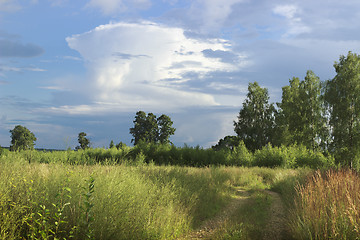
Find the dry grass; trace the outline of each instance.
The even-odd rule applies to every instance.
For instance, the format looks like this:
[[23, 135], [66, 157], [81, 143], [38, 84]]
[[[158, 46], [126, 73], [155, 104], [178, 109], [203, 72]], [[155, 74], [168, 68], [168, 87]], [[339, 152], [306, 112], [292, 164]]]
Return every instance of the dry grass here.
[[355, 171], [344, 169], [342, 170], [329, 170], [325, 172], [316, 171], [314, 175], [308, 179], [307, 183], [303, 185], [298, 185], [296, 189], [298, 196], [295, 204], [295, 208], [291, 225], [294, 235], [299, 239], [360, 239], [360, 177]]

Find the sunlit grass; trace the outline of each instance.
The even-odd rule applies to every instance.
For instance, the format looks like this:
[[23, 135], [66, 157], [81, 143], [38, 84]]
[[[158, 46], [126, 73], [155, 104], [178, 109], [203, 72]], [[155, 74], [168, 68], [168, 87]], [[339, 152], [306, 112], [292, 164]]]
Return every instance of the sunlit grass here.
[[[234, 197], [234, 189], [240, 188], [249, 193], [252, 200], [239, 209], [216, 230], [213, 239], [256, 239], [261, 238], [264, 225], [268, 219], [267, 212], [272, 200], [261, 190], [270, 189], [281, 194], [288, 211], [287, 227], [300, 239], [323, 239], [344, 236], [348, 239], [359, 239], [360, 197], [360, 182], [357, 174], [349, 170], [319, 172], [307, 181], [303, 180], [314, 170], [306, 169], [298, 169], [216, 166], [200, 168], [177, 166], [157, 166], [153, 163], [147, 164], [143, 153], [138, 153], [133, 160], [118, 161], [124, 152], [113, 149], [109, 152], [104, 150], [84, 152], [67, 151], [50, 153], [31, 151], [19, 153], [6, 151], [0, 158], [0, 239], [93, 239], [175, 239], [195, 230], [207, 220], [217, 215]], [[99, 156], [107, 161], [98, 164]]]
[[298, 185], [297, 190], [298, 197], [295, 203], [295, 208], [293, 212], [293, 220], [291, 224], [292, 229], [297, 239], [360, 239], [360, 179], [359, 174], [351, 170], [330, 170], [325, 172], [318, 171], [304, 184]]
[[[60, 164], [50, 164], [30, 163], [20, 158], [6, 159], [2, 158], [0, 165], [0, 207], [1, 211], [0, 220], [0, 239], [34, 239], [43, 236], [62, 238], [87, 239], [94, 235], [96, 239], [170, 239], [175, 238], [198, 227], [201, 222], [213, 216], [225, 205], [229, 197], [228, 177], [215, 168], [207, 168], [203, 169], [182, 167], [163, 167], [148, 165], [129, 166], [125, 165], [109, 166], [94, 165], [90, 166], [75, 166]], [[88, 189], [93, 184], [93, 193]]]

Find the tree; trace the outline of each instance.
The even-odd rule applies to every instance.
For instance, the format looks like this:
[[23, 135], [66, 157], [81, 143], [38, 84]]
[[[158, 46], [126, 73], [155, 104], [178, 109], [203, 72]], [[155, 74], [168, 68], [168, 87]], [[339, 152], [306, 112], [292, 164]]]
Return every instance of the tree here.
[[122, 149], [126, 147], [126, 144], [120, 141], [117, 145], [116, 143], [116, 147], [119, 151], [119, 149]]
[[85, 149], [90, 148], [90, 141], [87, 137], [86, 139], [87, 134], [84, 132], [80, 132], [78, 135], [78, 141], [80, 145], [80, 146], [77, 147], [77, 149]]
[[147, 134], [147, 126], [148, 126], [147, 122], [147, 118], [146, 113], [142, 111], [138, 111], [136, 114], [135, 119], [133, 122], [134, 123], [134, 127], [132, 128], [130, 128], [130, 134], [132, 134], [134, 138], [130, 141], [135, 143], [133, 144], [135, 145], [140, 141], [142, 140], [145, 141], [145, 138]]
[[305, 79], [301, 81], [295, 77], [289, 80], [289, 86], [282, 87], [282, 102], [278, 103], [279, 111], [276, 117], [276, 121], [279, 131], [277, 131], [278, 135], [282, 135], [277, 139], [281, 139], [281, 144], [289, 145], [290, 144], [299, 144], [303, 145], [309, 149], [317, 149], [321, 146], [324, 150], [327, 140], [328, 132], [326, 126], [326, 120], [324, 116], [323, 105], [324, 107], [323, 99], [321, 95], [321, 83], [319, 78], [311, 70], [307, 71]]
[[159, 128], [156, 116], [152, 113], [148, 113], [146, 120], [146, 124], [145, 129], [146, 129], [145, 136], [144, 135], [145, 142], [151, 142], [156, 143], [158, 140], [159, 136], [158, 132], [159, 132], [158, 128]]
[[329, 109], [330, 117], [329, 123], [331, 128], [332, 141], [331, 148], [335, 156], [336, 161], [349, 166], [355, 158], [358, 157], [360, 144], [360, 56], [351, 52], [349, 52], [347, 56], [340, 56], [339, 62], [335, 62], [334, 67], [336, 72], [336, 76], [333, 79], [326, 82], [325, 96], [325, 100]]
[[133, 141], [136, 146], [140, 141], [156, 143], [169, 143], [169, 137], [174, 134], [176, 129], [172, 127], [173, 122], [172, 122], [170, 117], [166, 115], [162, 115], [158, 118], [152, 113], [147, 114], [142, 111], [137, 111], [134, 122], [134, 127], [130, 128], [130, 132], [133, 136], [132, 143]]
[[37, 140], [34, 134], [29, 130], [25, 127], [20, 125], [16, 125], [13, 130], [10, 130], [11, 136], [11, 143], [10, 150], [13, 151], [17, 151], [30, 149], [34, 149], [35, 141]]
[[170, 143], [170, 141], [169, 139], [172, 134], [173, 136], [176, 130], [176, 129], [172, 127], [173, 123], [170, 117], [166, 115], [162, 114], [157, 120], [158, 126], [159, 127], [158, 132], [158, 141], [162, 144]]
[[249, 150], [254, 151], [257, 149], [260, 149], [270, 142], [272, 142], [273, 133], [274, 129], [274, 117], [275, 109], [273, 104], [269, 104], [268, 90], [259, 86], [257, 82], [249, 83], [248, 90], [247, 98], [243, 104], [243, 106], [239, 113], [237, 122], [234, 121], [234, 130], [239, 138], [244, 142], [246, 146]]
[[110, 149], [115, 147], [114, 141], [112, 139], [109, 145], [109, 147]]
[[225, 136], [224, 138], [219, 140], [217, 144], [214, 146], [212, 146], [212, 149], [216, 150], [214, 151], [224, 150], [228, 150], [233, 151], [235, 147], [239, 146], [239, 145], [241, 141], [238, 136]]

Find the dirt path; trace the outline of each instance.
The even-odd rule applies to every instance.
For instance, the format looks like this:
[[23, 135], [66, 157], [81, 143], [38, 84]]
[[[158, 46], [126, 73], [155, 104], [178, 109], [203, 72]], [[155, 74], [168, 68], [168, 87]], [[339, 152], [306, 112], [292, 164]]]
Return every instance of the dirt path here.
[[206, 239], [210, 237], [218, 227], [222, 225], [235, 211], [237, 209], [249, 199], [250, 193], [245, 190], [241, 189], [237, 189], [236, 193], [236, 197], [228, 204], [224, 210], [214, 217], [204, 222], [201, 227], [197, 231], [193, 232], [188, 235], [181, 238], [178, 239], [180, 240], [199, 239]]
[[265, 231], [263, 239], [270, 240], [282, 240], [289, 239], [288, 234], [286, 230], [285, 219], [286, 215], [285, 214], [285, 210], [280, 196], [278, 193], [267, 190], [264, 191], [272, 197], [272, 204], [270, 208], [269, 215], [269, 219], [267, 224], [265, 228]]
[[[204, 222], [198, 230], [191, 233], [178, 239], [178, 240], [201, 239], [209, 239], [215, 231], [218, 228], [223, 225], [226, 220], [230, 218], [235, 211], [237, 209], [250, 200], [250, 194], [247, 190], [237, 189], [236, 193], [236, 197], [226, 206], [224, 210], [214, 217]], [[268, 190], [264, 191], [271, 196], [272, 200], [272, 204], [269, 211], [269, 219], [267, 225], [265, 226], [263, 238], [265, 240], [282, 240], [289, 239], [286, 231], [285, 218], [285, 210], [281, 199], [279, 194]]]

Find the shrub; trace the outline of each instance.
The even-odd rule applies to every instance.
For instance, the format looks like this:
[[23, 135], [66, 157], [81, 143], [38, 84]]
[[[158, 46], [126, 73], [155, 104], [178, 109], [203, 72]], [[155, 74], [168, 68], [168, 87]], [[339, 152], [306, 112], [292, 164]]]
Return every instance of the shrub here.
[[293, 165], [293, 159], [291, 155], [288, 152], [286, 148], [282, 146], [280, 147], [273, 147], [269, 144], [260, 150], [256, 150], [254, 154], [254, 164], [255, 166], [264, 167], [268, 167], [272, 168], [277, 167], [292, 167]]
[[228, 165], [242, 166], [248, 166], [246, 167], [252, 166], [253, 162], [253, 156], [251, 152], [249, 152], [245, 145], [243, 141], [241, 141], [238, 146], [235, 146], [231, 152], [230, 156], [230, 160], [228, 163]]
[[322, 168], [326, 168], [333, 167], [335, 163], [334, 158], [331, 156], [326, 157], [320, 152], [315, 152], [307, 149], [303, 146], [299, 146], [294, 149], [294, 150], [296, 154], [295, 167], [309, 167], [315, 169]]

